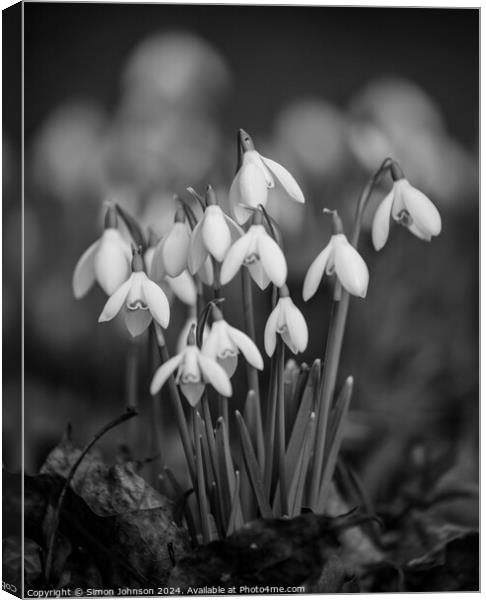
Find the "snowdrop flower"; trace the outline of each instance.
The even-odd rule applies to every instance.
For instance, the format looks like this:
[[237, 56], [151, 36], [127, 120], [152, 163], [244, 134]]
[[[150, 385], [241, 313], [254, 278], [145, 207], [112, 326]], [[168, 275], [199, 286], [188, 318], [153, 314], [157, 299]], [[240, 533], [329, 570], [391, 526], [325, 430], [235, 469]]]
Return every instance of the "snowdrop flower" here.
[[117, 217], [115, 207], [110, 206], [106, 214], [104, 231], [100, 239], [92, 244], [83, 254], [75, 267], [72, 284], [74, 296], [78, 299], [85, 296], [96, 280], [107, 295], [113, 294], [120, 285], [129, 278], [131, 270], [130, 264], [132, 254], [130, 246], [123, 238], [117, 228]]
[[257, 369], [263, 370], [263, 359], [257, 347], [250, 337], [241, 331], [231, 326], [225, 321], [219, 308], [213, 305], [212, 315], [214, 320], [210, 331], [202, 347], [202, 353], [216, 360], [224, 368], [228, 376], [232, 378], [237, 366], [237, 355], [241, 351], [248, 363]]
[[277, 339], [277, 333], [280, 334], [284, 342], [294, 354], [304, 351], [307, 346], [308, 340], [308, 329], [304, 318], [301, 312], [295, 305], [289, 296], [288, 288], [285, 284], [279, 291], [280, 297], [275, 308], [270, 315], [265, 326], [264, 337], [264, 344], [267, 355], [271, 357], [275, 351]]
[[404, 176], [396, 163], [392, 163], [392, 176], [394, 181], [392, 189], [379, 206], [375, 214], [372, 225], [372, 239], [374, 247], [377, 251], [383, 248], [388, 238], [390, 222], [390, 217], [405, 227], [416, 236], [423, 240], [430, 241], [432, 237], [441, 234], [441, 218], [437, 209], [426, 195], [411, 185]]
[[148, 278], [143, 269], [143, 260], [139, 250], [134, 255], [132, 261], [132, 273], [127, 281], [123, 283], [107, 301], [97, 322], [104, 322], [113, 319], [124, 306], [124, 315], [126, 326], [133, 337], [140, 335], [149, 325], [153, 318], [161, 327], [167, 328], [170, 317], [170, 309], [168, 300], [164, 292], [155, 282]]
[[161, 262], [166, 273], [171, 277], [177, 277], [186, 269], [188, 257], [191, 235], [190, 229], [188, 225], [185, 221], [185, 215], [183, 207], [179, 207], [174, 218], [174, 223], [168, 234], [161, 239], [154, 249], [154, 259]]
[[259, 210], [254, 213], [254, 221], [247, 232], [231, 246], [221, 267], [220, 280], [222, 285], [228, 283], [236, 274], [242, 265], [248, 267], [252, 278], [263, 291], [271, 281], [278, 287], [284, 286], [287, 276], [287, 264], [283, 253], [279, 246], [266, 231], [262, 222], [262, 214]]
[[229, 218], [216, 203], [216, 197], [213, 189], [208, 185], [206, 197], [207, 207], [201, 219], [193, 230], [191, 238], [188, 259], [188, 263], [189, 271], [193, 274], [199, 271], [207, 259], [210, 255], [219, 262], [222, 262], [233, 240], [241, 236], [243, 232], [240, 227]]
[[260, 204], [266, 206], [269, 190], [276, 187], [276, 179], [292, 199], [300, 203], [304, 203], [304, 196], [299, 186], [292, 175], [280, 164], [268, 158], [261, 156], [255, 149], [252, 139], [244, 130], [240, 129], [238, 137], [239, 148], [243, 151], [241, 165], [231, 185], [229, 198], [232, 211], [237, 222], [242, 225], [249, 219], [249, 213], [245, 207], [257, 208]]
[[324, 273], [331, 275], [335, 273], [341, 285], [350, 294], [365, 298], [369, 280], [369, 273], [365, 262], [355, 248], [351, 245], [343, 232], [342, 223], [336, 211], [328, 211], [333, 213], [333, 234], [327, 246], [319, 253], [310, 266], [305, 277], [303, 287], [303, 299], [307, 302], [316, 292]]
[[169, 276], [165, 268], [163, 260], [160, 257], [160, 253], [157, 253], [157, 247], [161, 244], [155, 240], [151, 231], [150, 245], [144, 253], [144, 262], [149, 278], [160, 286], [171, 302], [173, 295], [186, 304], [190, 306], [196, 303], [197, 297], [197, 290], [194, 280], [187, 270], [183, 269], [179, 275], [173, 277]]
[[219, 394], [229, 398], [232, 394], [232, 387], [228, 376], [225, 371], [214, 359], [204, 355], [195, 344], [195, 325], [193, 325], [189, 334], [186, 346], [182, 352], [170, 359], [159, 367], [155, 373], [150, 388], [151, 394], [156, 394], [162, 387], [173, 372], [177, 369], [176, 382], [192, 407], [196, 406], [200, 399], [207, 383], [211, 384]]

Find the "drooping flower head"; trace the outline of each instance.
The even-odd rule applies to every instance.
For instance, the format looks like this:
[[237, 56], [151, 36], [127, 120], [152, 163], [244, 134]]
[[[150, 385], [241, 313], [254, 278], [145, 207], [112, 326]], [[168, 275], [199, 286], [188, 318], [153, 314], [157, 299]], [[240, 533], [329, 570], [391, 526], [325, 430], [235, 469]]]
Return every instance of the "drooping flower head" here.
[[275, 351], [277, 339], [277, 334], [280, 334], [284, 342], [294, 354], [304, 351], [307, 346], [308, 340], [308, 329], [303, 315], [290, 298], [288, 289], [285, 284], [279, 291], [279, 299], [274, 309], [267, 320], [264, 333], [264, 343], [266, 353], [271, 357]]
[[168, 274], [165, 268], [164, 262], [161, 258], [161, 254], [156, 250], [164, 240], [164, 237], [158, 242], [151, 230], [149, 240], [149, 245], [144, 254], [144, 259], [146, 271], [150, 279], [156, 283], [162, 288], [168, 299], [171, 303], [174, 295], [185, 304], [191, 306], [196, 303], [197, 295], [196, 285], [193, 278], [185, 267], [181, 273], [173, 277]]
[[[186, 221], [185, 213], [183, 207], [179, 206], [176, 211], [172, 228], [167, 235], [163, 236], [154, 249], [154, 267], [162, 270], [170, 277], [177, 277], [187, 268], [187, 264], [191, 237], [191, 232], [189, 226]], [[159, 261], [162, 264], [158, 266]]]
[[225, 371], [214, 359], [204, 355], [196, 345], [195, 334], [195, 325], [193, 325], [189, 333], [186, 346], [183, 351], [170, 359], [159, 367], [155, 373], [150, 388], [150, 393], [156, 395], [173, 372], [177, 369], [176, 382], [179, 386], [182, 393], [192, 406], [196, 406], [200, 400], [207, 383], [211, 384], [219, 394], [229, 398], [232, 394], [232, 387], [228, 376]]
[[243, 233], [240, 227], [230, 218], [225, 214], [217, 203], [216, 196], [212, 187], [208, 185], [206, 197], [206, 202], [207, 206], [200, 221], [196, 225], [191, 236], [188, 259], [188, 266], [189, 270], [193, 275], [198, 272], [210, 256], [219, 262], [223, 261], [228, 250], [233, 240], [239, 238]]
[[285, 257], [280, 247], [267, 232], [263, 224], [261, 210], [255, 210], [253, 217], [253, 223], [245, 234], [232, 245], [227, 254], [221, 268], [220, 280], [222, 285], [228, 283], [236, 274], [243, 264], [248, 268], [253, 279], [261, 289], [265, 289], [271, 281], [278, 287], [284, 286], [287, 276], [287, 265]]
[[333, 218], [333, 233], [327, 246], [319, 253], [310, 266], [305, 277], [303, 287], [303, 298], [306, 302], [315, 294], [324, 274], [330, 275], [335, 274], [344, 289], [353, 295], [364, 298], [367, 292], [369, 277], [369, 273], [366, 264], [359, 253], [349, 242], [343, 231], [342, 223], [336, 211], [324, 210], [331, 213]]
[[259, 370], [263, 370], [263, 359], [257, 347], [250, 337], [241, 331], [231, 326], [224, 320], [222, 312], [217, 306], [213, 305], [212, 311], [213, 321], [211, 329], [202, 345], [202, 353], [216, 360], [224, 368], [229, 377], [232, 377], [237, 367], [237, 356], [240, 351], [249, 364]]
[[402, 225], [419, 238], [426, 241], [430, 241], [432, 237], [439, 235], [442, 227], [440, 215], [437, 209], [427, 196], [409, 183], [397, 163], [393, 162], [391, 168], [391, 174], [394, 182], [391, 190], [378, 207], [372, 223], [372, 241], [376, 250], [382, 250], [389, 236], [390, 218]]
[[128, 330], [133, 337], [140, 335], [149, 325], [153, 318], [163, 329], [168, 327], [170, 316], [170, 309], [168, 300], [164, 292], [155, 282], [148, 278], [144, 270], [144, 263], [140, 247], [134, 253], [132, 260], [132, 275], [109, 297], [97, 322], [104, 322], [113, 319], [123, 307], [125, 322]]
[[96, 280], [107, 295], [113, 294], [116, 290], [130, 275], [131, 269], [130, 265], [132, 253], [129, 243], [124, 239], [117, 228], [117, 215], [115, 206], [109, 206], [105, 216], [104, 230], [102, 236], [87, 249], [80, 258], [75, 268], [72, 283], [74, 296], [78, 299], [87, 294]]
[[245, 207], [256, 208], [260, 205], [266, 206], [269, 190], [274, 189], [277, 181], [291, 198], [297, 202], [304, 203], [304, 196], [294, 177], [280, 164], [268, 158], [263, 157], [258, 153], [250, 136], [241, 128], [238, 133], [238, 150], [241, 155], [241, 163], [231, 186], [229, 198], [232, 211], [237, 223], [244, 224], [249, 218], [250, 214]]

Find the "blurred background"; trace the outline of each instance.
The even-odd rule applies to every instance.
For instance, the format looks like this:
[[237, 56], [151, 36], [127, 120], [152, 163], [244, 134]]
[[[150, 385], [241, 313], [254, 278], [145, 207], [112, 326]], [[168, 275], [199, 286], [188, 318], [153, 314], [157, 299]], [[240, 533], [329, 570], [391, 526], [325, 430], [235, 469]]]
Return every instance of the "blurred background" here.
[[[449, 479], [477, 480], [478, 416], [478, 295], [479, 10], [81, 4], [31, 3], [25, 5], [25, 467], [35, 473], [70, 421], [76, 443], [84, 444], [95, 430], [125, 409], [126, 354], [131, 343], [122, 323], [97, 324], [105, 298], [98, 287], [80, 302], [74, 299], [70, 282], [78, 257], [102, 232], [103, 201], [113, 199], [161, 236], [173, 220], [173, 193], [184, 195], [187, 185], [201, 191], [211, 182], [224, 206], [235, 168], [237, 128], [246, 128], [263, 154], [286, 165], [300, 183], [308, 201], [305, 209], [284, 200], [268, 207], [283, 231], [291, 294], [309, 322], [310, 344], [299, 361], [323, 356], [331, 299], [329, 283], [304, 307], [300, 291], [306, 269], [330, 236], [329, 219], [320, 213], [323, 207], [337, 208], [349, 230], [359, 190], [387, 155], [399, 159], [408, 179], [430, 197], [442, 213], [443, 233], [427, 245], [394, 225], [385, 251], [374, 253], [369, 233], [370, 215], [391, 186], [388, 179], [373, 196], [360, 247], [372, 275], [366, 301], [352, 300], [339, 380], [352, 373], [357, 381], [344, 447], [373, 498], [385, 499], [401, 476], [405, 457], [447, 457]], [[19, 106], [7, 106], [13, 121], [4, 121], [4, 244], [19, 244], [13, 224], [19, 215], [16, 154], [20, 141], [14, 125]], [[18, 270], [14, 255], [4, 254], [3, 329], [7, 338], [19, 320]], [[21, 340], [12, 338], [4, 371], [4, 403], [18, 404], [19, 386], [13, 374]], [[20, 466], [16, 446], [18, 434], [13, 410], [4, 417], [4, 462], [11, 471]], [[150, 411], [148, 360], [140, 361], [140, 421], [149, 431]], [[172, 352], [187, 315], [187, 307], [175, 300], [167, 338]], [[237, 283], [225, 289], [227, 320], [242, 328]], [[99, 445], [108, 458], [114, 456], [118, 443], [127, 442], [130, 431], [116, 430]], [[262, 333], [270, 304], [269, 294], [258, 294], [257, 330]], [[173, 440], [170, 410], [162, 409], [164, 437], [169, 459]], [[239, 366], [235, 407], [244, 398], [244, 368]], [[151, 455], [145, 436], [135, 449], [138, 459]]]

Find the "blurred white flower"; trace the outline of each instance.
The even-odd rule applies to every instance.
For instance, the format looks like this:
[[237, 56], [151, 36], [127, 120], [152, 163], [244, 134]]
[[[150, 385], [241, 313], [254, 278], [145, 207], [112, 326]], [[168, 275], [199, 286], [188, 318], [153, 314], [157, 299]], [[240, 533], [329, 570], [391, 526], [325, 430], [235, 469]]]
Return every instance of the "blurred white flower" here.
[[142, 94], [150, 97], [159, 104], [164, 100], [176, 106], [181, 105], [196, 108], [200, 108], [211, 101], [213, 104], [224, 96], [230, 81], [230, 72], [221, 55], [204, 40], [189, 33], [181, 31], [157, 34], [147, 38], [140, 43], [130, 57], [124, 73], [124, 80], [127, 92]]
[[232, 387], [228, 376], [225, 371], [214, 359], [204, 355], [194, 343], [194, 324], [189, 337], [188, 345], [177, 355], [173, 357], [159, 367], [155, 373], [150, 388], [150, 393], [156, 395], [173, 372], [177, 369], [176, 382], [191, 406], [196, 406], [200, 399], [207, 383], [211, 384], [219, 394], [229, 398], [232, 394]]
[[299, 186], [292, 175], [280, 164], [268, 158], [261, 156], [255, 149], [250, 137], [244, 130], [240, 130], [240, 143], [244, 149], [241, 166], [236, 175], [231, 185], [229, 198], [231, 209], [238, 224], [244, 224], [252, 214], [244, 207], [257, 208], [260, 204], [266, 206], [269, 190], [276, 187], [276, 179], [292, 199], [300, 203], [304, 203], [304, 196]]
[[333, 235], [325, 248], [319, 253], [310, 266], [305, 277], [303, 287], [303, 299], [307, 302], [316, 292], [325, 271], [328, 276], [335, 273], [340, 283], [350, 294], [365, 298], [369, 280], [369, 273], [366, 264], [358, 252], [348, 241], [346, 236], [341, 232]]
[[248, 268], [253, 279], [261, 289], [265, 289], [271, 281], [278, 287], [284, 286], [287, 276], [287, 264], [283, 253], [279, 246], [266, 231], [262, 224], [253, 224], [245, 234], [232, 245], [227, 254], [221, 268], [220, 279], [222, 285], [228, 283], [236, 274], [243, 264]]
[[111, 295], [129, 278], [131, 271], [131, 258], [132, 254], [130, 246], [115, 227], [107, 227], [98, 241], [94, 242], [81, 256], [75, 268], [72, 283], [74, 296], [78, 299], [84, 296], [92, 286], [96, 280], [107, 295]]
[[413, 234], [423, 240], [430, 241], [432, 237], [441, 234], [441, 218], [437, 209], [426, 195], [411, 185], [404, 177], [394, 181], [392, 189], [378, 207], [373, 220], [372, 229], [372, 241], [376, 250], [382, 249], [388, 239], [391, 216], [397, 222], [404, 226]]
[[295, 305], [289, 296], [285, 285], [280, 291], [280, 297], [275, 308], [270, 315], [267, 321], [264, 333], [264, 344], [267, 355], [271, 357], [275, 351], [277, 339], [277, 334], [280, 334], [284, 342], [294, 354], [304, 351], [307, 346], [308, 340], [308, 329], [304, 318], [301, 312]]
[[132, 265], [133, 271], [128, 280], [123, 283], [107, 301], [97, 322], [105, 322], [114, 318], [124, 306], [124, 317], [127, 328], [133, 337], [140, 335], [149, 325], [153, 318], [161, 327], [165, 328], [169, 325], [170, 309], [168, 300], [162, 289], [144, 273], [142, 257], [138, 254], [134, 254]]
[[241, 331], [229, 325], [224, 319], [219, 309], [214, 306], [213, 311], [214, 322], [202, 347], [202, 353], [216, 360], [224, 368], [229, 377], [232, 377], [237, 367], [237, 356], [240, 351], [249, 364], [258, 369], [263, 370], [263, 359], [257, 347], [250, 337]]
[[37, 185], [55, 195], [57, 199], [67, 203], [74, 200], [85, 199], [86, 194], [99, 194], [103, 186], [105, 162], [105, 133], [107, 125], [107, 118], [101, 108], [93, 104], [76, 102], [62, 105], [54, 110], [43, 123], [32, 144], [32, 171]]

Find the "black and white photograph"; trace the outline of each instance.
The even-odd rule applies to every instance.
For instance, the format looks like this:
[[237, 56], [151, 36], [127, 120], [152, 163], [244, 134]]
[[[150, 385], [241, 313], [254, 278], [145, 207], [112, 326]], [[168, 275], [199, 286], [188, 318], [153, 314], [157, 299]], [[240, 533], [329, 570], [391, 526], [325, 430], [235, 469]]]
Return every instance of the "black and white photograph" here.
[[3, 591], [21, 598], [307, 595], [479, 591], [480, 317], [480, 14], [479, 7], [326, 6], [322, 4], [212, 4], [27, 1], [2, 7], [2, 203]]

